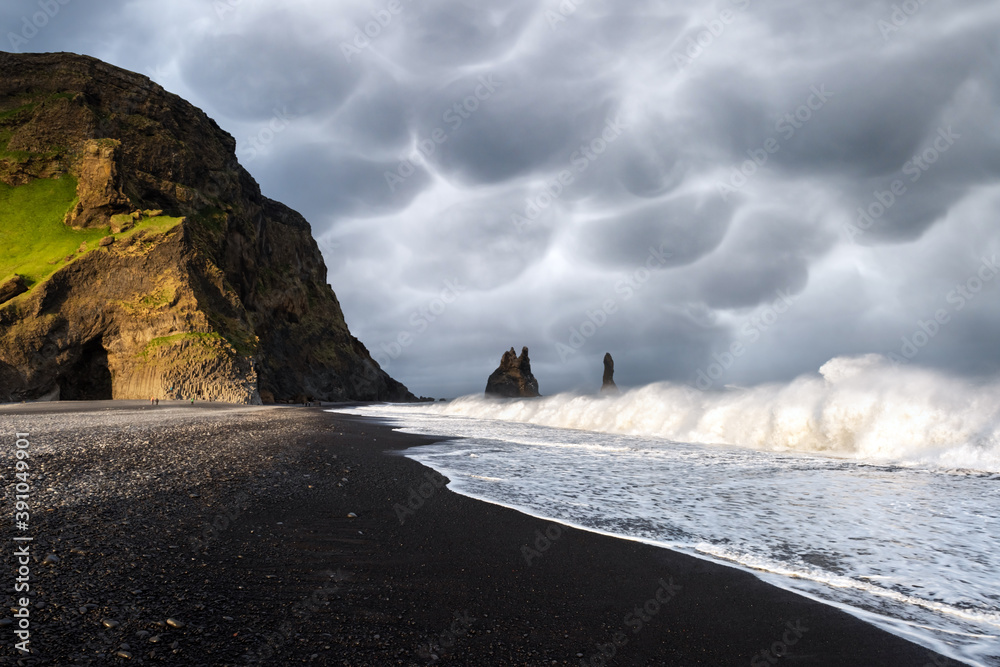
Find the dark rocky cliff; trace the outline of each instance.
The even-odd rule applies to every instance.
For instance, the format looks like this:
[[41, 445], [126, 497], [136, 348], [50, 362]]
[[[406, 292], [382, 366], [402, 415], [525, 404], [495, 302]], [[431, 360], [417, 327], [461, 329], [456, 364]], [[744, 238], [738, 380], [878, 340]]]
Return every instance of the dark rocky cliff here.
[[[7, 300], [0, 305], [0, 401], [44, 398], [140, 398], [176, 396], [236, 402], [268, 400], [413, 400], [406, 388], [383, 372], [347, 326], [308, 223], [296, 212], [263, 196], [256, 182], [235, 160], [235, 140], [198, 109], [144, 77], [91, 58], [69, 54], [0, 54], [0, 187], [11, 197], [25, 193], [41, 181], [69, 182], [70, 199], [56, 222], [38, 214], [39, 236], [77, 234], [84, 240], [67, 255], [39, 256], [57, 246], [41, 244], [24, 257], [22, 265], [44, 267], [22, 277], [20, 268], [0, 277]], [[12, 211], [0, 211], [0, 237], [14, 218]], [[26, 251], [0, 247], [0, 254]]]

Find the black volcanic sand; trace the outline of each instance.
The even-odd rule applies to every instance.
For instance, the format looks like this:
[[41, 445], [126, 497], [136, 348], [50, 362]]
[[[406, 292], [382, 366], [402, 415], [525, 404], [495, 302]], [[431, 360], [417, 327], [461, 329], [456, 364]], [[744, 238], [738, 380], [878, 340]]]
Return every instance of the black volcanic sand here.
[[[34, 480], [32, 515], [35, 559], [56, 553], [59, 563], [33, 562], [32, 655], [24, 659], [14, 652], [11, 626], [1, 627], [3, 664], [107, 664], [236, 665], [255, 659], [261, 664], [400, 665], [909, 665], [949, 664], [947, 660], [840, 611], [763, 583], [751, 574], [651, 546], [557, 526], [508, 509], [468, 499], [430, 483], [438, 477], [418, 463], [388, 452], [430, 442], [364, 420], [305, 408], [224, 408], [186, 405], [96, 404], [83, 414], [65, 404], [0, 409], [5, 449], [12, 449], [13, 430], [30, 431]], [[4, 548], [4, 606], [13, 605], [13, 549]], [[5, 504], [12, 504], [12, 458], [4, 451]], [[417, 502], [421, 489], [428, 498], [410, 515], [395, 507]], [[214, 535], [204, 527], [214, 520], [220, 528]]]

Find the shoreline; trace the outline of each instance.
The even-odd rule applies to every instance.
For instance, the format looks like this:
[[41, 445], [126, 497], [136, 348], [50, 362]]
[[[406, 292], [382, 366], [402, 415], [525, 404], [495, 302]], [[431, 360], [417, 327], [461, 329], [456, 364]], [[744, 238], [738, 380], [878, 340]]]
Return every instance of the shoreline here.
[[[541, 522], [558, 524], [567, 528], [627, 542], [634, 542], [680, 555], [705, 561], [710, 564], [735, 570], [752, 575], [765, 584], [804, 598], [811, 602], [830, 607], [848, 614], [879, 630], [922, 647], [933, 655], [937, 655], [935, 649], [920, 643], [921, 636], [916, 634], [909, 635], [883, 627], [879, 623], [906, 628], [907, 623], [857, 607], [823, 598], [805, 591], [798, 590], [782, 582], [785, 575], [726, 560], [695, 550], [688, 550], [669, 544], [646, 538], [622, 535], [544, 515], [529, 508], [508, 504], [462, 491], [456, 491], [449, 486], [447, 490], [476, 502], [481, 502], [519, 513]], [[942, 653], [938, 660], [950, 660], [954, 664], [968, 664], [955, 657], [944, 657]], [[463, 440], [464, 436], [440, 436], [442, 440]], [[415, 461], [441, 475], [448, 477], [424, 463]], [[377, 417], [359, 417], [365, 419], [371, 419], [376, 423], [381, 423]], [[927, 667], [936, 664], [929, 657]], [[393, 453], [406, 457], [406, 451]], [[355, 415], [344, 415], [351, 418]], [[419, 449], [419, 445], [411, 449]]]
[[[56, 494], [39, 493], [39, 505], [70, 500], [43, 516], [41, 545], [62, 559], [52, 568], [35, 564], [40, 608], [32, 646], [55, 664], [99, 664], [123, 650], [149, 664], [248, 664], [245, 655], [256, 655], [262, 664], [437, 665], [771, 665], [940, 665], [956, 663], [828, 605], [764, 582], [752, 573], [662, 547], [569, 527], [450, 491], [435, 472], [398, 452], [442, 439], [402, 434], [372, 419], [326, 412], [326, 408], [185, 409], [149, 422], [156, 411], [120, 406], [115, 410], [72, 410], [16, 414], [0, 409], [0, 422], [39, 420], [38, 445]], [[222, 528], [198, 550], [188, 544], [213, 517]], [[96, 469], [103, 473], [99, 490], [73, 490]], [[17, 663], [7, 639], [2, 664]], [[179, 630], [164, 624], [169, 616], [185, 623]], [[136, 486], [128, 480], [137, 473], [151, 478]], [[85, 584], [72, 571], [94, 578]]]
[[[783, 582], [784, 575], [755, 568], [738, 562], [728, 561], [693, 549], [689, 550], [651, 539], [618, 534], [544, 515], [530, 508], [509, 504], [463, 491], [458, 491], [449, 486], [449, 491], [474, 501], [488, 504], [519, 513], [545, 523], [555, 523], [564, 527], [627, 542], [634, 542], [683, 556], [704, 561], [713, 565], [746, 573], [758, 578], [762, 583], [803, 598], [813, 603], [827, 606], [847, 614], [878, 630], [921, 647], [928, 651], [927, 667], [950, 660], [950, 664], [967, 664], [958, 657], [939, 655], [934, 648], [921, 643], [922, 636], [915, 633], [907, 634], [905, 622], [857, 607], [823, 598], [805, 591], [799, 590]], [[381, 425], [393, 427], [389, 418], [349, 415], [343, 416], [370, 420]], [[433, 437], [437, 442], [465, 440], [465, 436], [421, 436], [417, 437]], [[423, 466], [435, 470], [429, 464], [412, 459]], [[897, 627], [901, 631], [896, 631], [879, 624]], [[410, 450], [395, 453], [405, 457]], [[434, 471], [438, 474], [446, 476], [444, 472]], [[418, 450], [419, 445], [410, 449]]]

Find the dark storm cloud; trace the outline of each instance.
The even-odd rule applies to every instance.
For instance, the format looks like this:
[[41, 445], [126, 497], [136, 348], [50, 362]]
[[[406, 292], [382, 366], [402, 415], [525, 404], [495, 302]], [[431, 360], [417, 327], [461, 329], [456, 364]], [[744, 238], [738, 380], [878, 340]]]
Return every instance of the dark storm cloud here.
[[[987, 0], [950, 5], [872, 0], [808, 3], [767, 0], [584, 2], [468, 0], [327, 3], [303, 0], [274, 5], [263, 1], [87, 4], [71, 0], [21, 50], [77, 50], [147, 74], [205, 109], [237, 138], [241, 158], [268, 194], [308, 215], [351, 327], [389, 371], [420, 394], [479, 392], [503, 350], [528, 344], [544, 393], [577, 386], [593, 390], [605, 351], [612, 351], [622, 386], [665, 379], [690, 383], [738, 342], [746, 351], [714, 385], [788, 379], [842, 354], [897, 353], [927, 319], [944, 308], [950, 320], [911, 361], [967, 374], [999, 371], [1000, 279], [986, 282], [958, 308], [957, 293], [1000, 248], [1000, 129], [1000, 6]], [[16, 1], [0, 8], [5, 35], [38, 10], [38, 2]], [[280, 132], [270, 131], [272, 119], [283, 114]]]
[[401, 31], [406, 35], [390, 53], [397, 58], [400, 64], [411, 69], [419, 76], [419, 71], [426, 68], [439, 69], [446, 72], [454, 72], [460, 67], [473, 66], [498, 59], [515, 47], [527, 27], [535, 16], [536, 3], [529, 0], [498, 0], [470, 1], [440, 0], [436, 2], [416, 2], [405, 0], [404, 8], [400, 15]]
[[323, 132], [337, 137], [346, 150], [361, 154], [383, 150], [394, 156], [404, 151], [410, 141], [409, 120], [411, 114], [410, 101], [401, 86], [389, 77], [372, 77], [358, 87], [337, 114], [332, 115]]
[[608, 119], [615, 117], [617, 103], [604, 87], [592, 81], [570, 81], [547, 74], [545, 68], [532, 72], [514, 70], [508, 67], [479, 69], [439, 87], [431, 88], [415, 99], [419, 109], [414, 128], [421, 137], [427, 137], [437, 128], [447, 137], [436, 150], [431, 160], [450, 177], [468, 184], [500, 182], [556, 167], [567, 162], [582, 143], [599, 135]]
[[426, 171], [418, 167], [413, 174], [390, 190], [383, 175], [397, 167], [396, 162], [388, 160], [378, 161], [350, 155], [337, 155], [322, 143], [296, 147], [295, 151], [279, 150], [260, 170], [260, 175], [298, 203], [303, 212], [316, 221], [325, 216], [347, 217], [352, 216], [368, 217], [399, 211], [408, 205], [430, 181]]
[[92, 49], [99, 44], [108, 45], [117, 31], [125, 27], [128, 22], [120, 18], [128, 0], [110, 0], [94, 12], [89, 3], [76, 1], [65, 2], [42, 0], [15, 0], [3, 3], [0, 11], [0, 49], [12, 52], [37, 52], [70, 51], [81, 52]]

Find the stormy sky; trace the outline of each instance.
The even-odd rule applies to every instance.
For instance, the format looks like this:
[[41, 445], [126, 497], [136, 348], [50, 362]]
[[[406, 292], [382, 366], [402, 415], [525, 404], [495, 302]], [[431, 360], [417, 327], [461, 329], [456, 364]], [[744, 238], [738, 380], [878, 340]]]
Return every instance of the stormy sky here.
[[783, 380], [816, 370], [831, 357], [876, 353], [961, 375], [984, 376], [1000, 371], [1000, 214], [1000, 1], [732, 0], [717, 1], [497, 0], [183, 0], [161, 1], [7, 0], [0, 11], [3, 50], [80, 52], [144, 74], [203, 109], [238, 140], [240, 159], [268, 195], [300, 211], [311, 222], [350, 327], [388, 372], [418, 394], [446, 397], [481, 391], [505, 348], [528, 346], [542, 393], [600, 387], [603, 353], [612, 352], [620, 386], [667, 380], [709, 388]]

